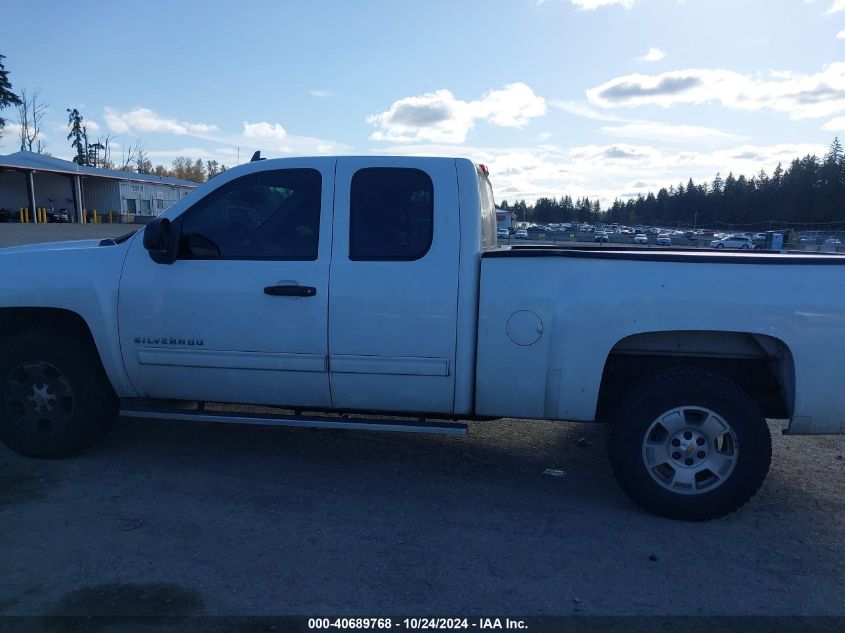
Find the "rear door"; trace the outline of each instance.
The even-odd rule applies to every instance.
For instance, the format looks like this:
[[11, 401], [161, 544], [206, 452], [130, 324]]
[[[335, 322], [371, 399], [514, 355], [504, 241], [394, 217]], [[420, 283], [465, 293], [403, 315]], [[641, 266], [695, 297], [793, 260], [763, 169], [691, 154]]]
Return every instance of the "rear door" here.
[[367, 158], [338, 158], [335, 186], [334, 238], [329, 291], [329, 364], [333, 406], [345, 409], [452, 413], [454, 405], [455, 361], [460, 234], [456, 164], [450, 159], [411, 160], [393, 157]]

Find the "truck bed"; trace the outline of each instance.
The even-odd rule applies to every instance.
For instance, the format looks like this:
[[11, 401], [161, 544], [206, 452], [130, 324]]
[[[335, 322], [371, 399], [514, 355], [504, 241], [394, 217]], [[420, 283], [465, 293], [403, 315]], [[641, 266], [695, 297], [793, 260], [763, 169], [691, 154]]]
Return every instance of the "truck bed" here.
[[723, 250], [704, 250], [697, 248], [657, 247], [644, 247], [629, 245], [615, 245], [611, 247], [598, 245], [577, 245], [570, 246], [546, 245], [515, 245], [502, 247], [485, 252], [482, 256], [486, 258], [561, 257], [647, 261], [681, 262], [698, 263], [707, 262], [728, 264], [803, 265], [845, 265], [845, 254], [820, 252], [788, 251], [754, 251], [727, 249]]

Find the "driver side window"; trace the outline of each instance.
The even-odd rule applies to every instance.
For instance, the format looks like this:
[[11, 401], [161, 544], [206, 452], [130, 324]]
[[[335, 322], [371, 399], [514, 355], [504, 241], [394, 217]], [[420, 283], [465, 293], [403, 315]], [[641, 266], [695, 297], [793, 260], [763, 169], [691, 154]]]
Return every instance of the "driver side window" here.
[[182, 216], [179, 251], [179, 259], [257, 259], [316, 260], [318, 253], [322, 178], [319, 171], [312, 169], [285, 169], [259, 172], [240, 177], [223, 185], [196, 204]]

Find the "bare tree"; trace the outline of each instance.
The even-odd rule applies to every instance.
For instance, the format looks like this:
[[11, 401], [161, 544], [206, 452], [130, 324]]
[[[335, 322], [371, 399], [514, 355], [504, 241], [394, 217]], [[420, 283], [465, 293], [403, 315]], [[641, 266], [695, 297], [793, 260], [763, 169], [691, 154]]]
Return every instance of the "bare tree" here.
[[151, 174], [153, 171], [153, 166], [147, 155], [143, 146], [139, 146], [136, 153], [135, 163], [136, 171], [140, 174]]
[[25, 89], [21, 91], [18, 109], [18, 121], [20, 128], [19, 134], [21, 150], [39, 153], [44, 153], [46, 146], [41, 137], [42, 122], [48, 111], [49, 104], [39, 103], [39, 91], [35, 90], [29, 95]]
[[98, 137], [96, 142], [102, 146], [103, 150], [102, 158], [99, 163], [100, 167], [108, 169], [114, 169], [115, 166], [111, 158], [111, 145], [116, 139], [108, 133], [103, 137]]
[[135, 145], [130, 145], [125, 148], [122, 153], [122, 164], [117, 168], [121, 171], [127, 171], [129, 172], [136, 171], [135, 166], [136, 166], [139, 155], [144, 153], [143, 145], [140, 140], [136, 140]]

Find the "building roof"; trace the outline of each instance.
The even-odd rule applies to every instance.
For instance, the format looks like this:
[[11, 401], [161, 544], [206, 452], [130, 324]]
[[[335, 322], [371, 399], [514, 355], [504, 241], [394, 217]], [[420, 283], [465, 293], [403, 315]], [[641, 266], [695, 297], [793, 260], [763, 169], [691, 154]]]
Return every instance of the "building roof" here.
[[85, 166], [81, 166], [73, 162], [27, 151], [20, 151], [15, 153], [0, 157], [0, 168], [7, 168], [31, 171], [41, 171], [83, 176], [108, 178], [154, 184], [162, 184], [192, 188], [199, 187], [198, 183], [177, 178], [163, 177], [151, 174], [143, 174]]

